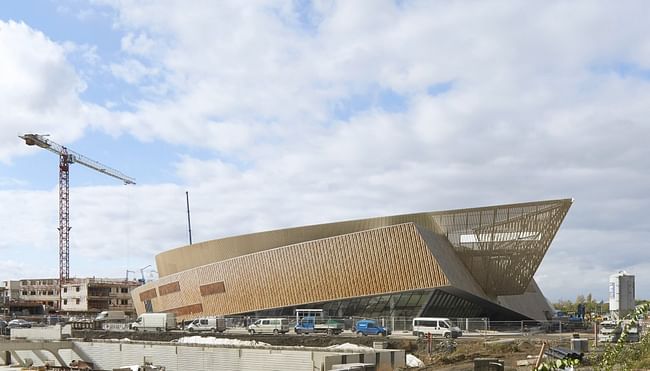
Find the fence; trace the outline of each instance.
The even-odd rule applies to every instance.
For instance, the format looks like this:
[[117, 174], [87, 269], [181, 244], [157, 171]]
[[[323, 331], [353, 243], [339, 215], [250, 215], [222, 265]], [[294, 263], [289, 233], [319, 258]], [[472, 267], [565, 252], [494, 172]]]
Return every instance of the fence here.
[[[451, 318], [450, 322], [461, 329], [465, 335], [526, 335], [531, 333], [548, 332], [563, 333], [586, 332], [593, 331], [592, 323], [583, 321], [492, 321], [487, 318]], [[328, 319], [341, 321], [345, 330], [352, 330], [356, 322], [363, 319], [372, 319], [382, 326], [391, 329], [393, 334], [412, 334], [413, 317], [330, 317]], [[270, 318], [269, 317], [226, 317], [226, 324], [227, 328], [244, 328], [261, 318]], [[276, 316], [272, 318], [286, 318], [291, 328], [296, 324], [296, 318], [292, 316]]]
[[[593, 332], [592, 323], [583, 321], [491, 321], [487, 318], [451, 318], [450, 322], [461, 329], [466, 336], [479, 335], [509, 335], [513, 336], [544, 332], [566, 333], [581, 332]], [[343, 326], [344, 330], [351, 331], [355, 325], [357, 321], [364, 319], [373, 319], [381, 326], [391, 329], [392, 333], [398, 335], [408, 335], [412, 333], [413, 317], [326, 317], [332, 320], [338, 320]], [[89, 320], [81, 321], [66, 321], [71, 324], [73, 329], [101, 329], [113, 331], [127, 330], [129, 321], [104, 323]], [[229, 316], [226, 320], [226, 327], [242, 330], [260, 318], [268, 318], [272, 316], [259, 317]], [[273, 316], [275, 318], [286, 318], [291, 329], [295, 326], [296, 320], [295, 316]], [[641, 325], [641, 329], [646, 331], [646, 326]], [[192, 321], [188, 320], [186, 324]]]

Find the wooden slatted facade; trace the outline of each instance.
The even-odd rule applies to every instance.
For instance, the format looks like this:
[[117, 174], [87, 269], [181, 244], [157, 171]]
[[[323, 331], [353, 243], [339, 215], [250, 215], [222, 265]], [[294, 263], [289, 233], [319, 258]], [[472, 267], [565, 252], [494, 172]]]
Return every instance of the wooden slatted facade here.
[[523, 293], [540, 263], [573, 200], [555, 200], [521, 204], [386, 217], [295, 228], [227, 238], [184, 247], [159, 254], [156, 259], [161, 276], [158, 281], [141, 286], [132, 293], [138, 314], [144, 312], [144, 300], [150, 300], [154, 311], [175, 311], [181, 318], [198, 315], [183, 308], [190, 308], [194, 312], [201, 304], [201, 315], [226, 315], [382, 294], [440, 287], [456, 287], [484, 300], [496, 301], [497, 295], [514, 295]]
[[180, 290], [180, 284], [177, 280], [176, 282], [169, 283], [158, 287], [158, 291], [161, 297], [162, 296], [167, 295], [175, 292], [179, 292]]

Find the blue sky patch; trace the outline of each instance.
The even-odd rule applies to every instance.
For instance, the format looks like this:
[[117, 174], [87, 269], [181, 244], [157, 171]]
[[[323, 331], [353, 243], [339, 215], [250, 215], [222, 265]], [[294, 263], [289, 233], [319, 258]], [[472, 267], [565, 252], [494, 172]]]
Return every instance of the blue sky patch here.
[[622, 62], [617, 63], [605, 64], [598, 64], [591, 67], [591, 71], [597, 74], [609, 74], [613, 73], [622, 78], [630, 78], [646, 80], [650, 80], [650, 69], [643, 68], [635, 64], [628, 63]]
[[340, 120], [346, 120], [358, 114], [369, 110], [376, 109], [391, 113], [398, 113], [405, 112], [408, 107], [408, 96], [400, 94], [391, 89], [385, 88], [368, 89], [365, 93], [352, 95], [335, 103], [333, 111], [335, 117]]
[[430, 85], [427, 89], [427, 94], [431, 96], [437, 96], [446, 93], [452, 89], [454, 85], [454, 81], [445, 81], [447, 82], [443, 82], [435, 84]]

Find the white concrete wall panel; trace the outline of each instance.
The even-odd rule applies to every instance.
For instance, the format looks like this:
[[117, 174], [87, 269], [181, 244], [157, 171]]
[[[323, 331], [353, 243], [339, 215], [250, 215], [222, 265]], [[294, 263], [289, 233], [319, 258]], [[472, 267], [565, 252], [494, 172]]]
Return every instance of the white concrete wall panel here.
[[[334, 364], [341, 364], [344, 357], [347, 363], [360, 361], [358, 354], [350, 353], [334, 353], [326, 351], [288, 349], [208, 347], [165, 344], [161, 343], [144, 343], [146, 344], [74, 342], [73, 347], [76, 353], [86, 360], [93, 362], [98, 369], [110, 369], [132, 365], [142, 365], [146, 360], [166, 367], [167, 371], [210, 370], [237, 371], [309, 371], [320, 370], [324, 364], [326, 370]], [[391, 356], [389, 351], [382, 351], [381, 356], [381, 364], [378, 370], [389, 370], [404, 365], [405, 356], [403, 351], [396, 351], [394, 357], [395, 363], [391, 366]], [[374, 363], [376, 358], [375, 353], [367, 353], [364, 357], [366, 363]]]

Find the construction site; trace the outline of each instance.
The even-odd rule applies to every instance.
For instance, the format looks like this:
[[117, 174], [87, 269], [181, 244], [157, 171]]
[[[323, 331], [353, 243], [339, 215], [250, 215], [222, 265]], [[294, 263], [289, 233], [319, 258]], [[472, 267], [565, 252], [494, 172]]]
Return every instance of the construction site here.
[[[124, 278], [70, 278], [70, 164], [79, 164], [133, 186], [135, 179], [34, 133], [20, 136], [27, 145], [39, 147], [59, 155], [59, 278], [3, 281], [0, 359], [6, 369], [41, 370], [322, 370], [479, 370], [534, 369], [557, 361], [595, 366], [614, 342], [639, 343], [646, 330], [645, 315], [625, 323], [625, 317], [635, 313], [634, 276], [621, 272], [610, 277], [610, 321], [592, 319], [583, 312], [563, 317], [547, 301], [533, 277], [574, 200], [562, 199], [381, 217], [291, 228], [191, 243], [189, 197], [187, 201], [189, 244], [157, 254], [155, 267], [147, 266], [138, 272], [127, 270]], [[146, 280], [145, 269], [156, 269], [158, 279]], [[303, 260], [321, 256], [331, 257], [308, 265]]]
[[215, 369], [244, 370], [281, 370], [285, 369], [306, 370], [530, 370], [541, 363], [564, 359], [578, 359], [582, 369], [597, 368], [604, 351], [611, 346], [612, 342], [598, 342], [597, 337], [585, 329], [578, 332], [548, 333], [539, 328], [527, 328], [525, 332], [497, 330], [470, 331], [457, 338], [426, 336], [419, 338], [405, 331], [386, 336], [360, 336], [348, 331], [336, 336], [323, 334], [301, 335], [248, 334], [245, 328], [231, 327], [221, 334], [209, 332], [197, 334], [190, 331], [172, 330], [161, 332], [136, 332], [128, 330], [108, 330], [82, 329], [82, 322], [48, 327], [33, 327], [29, 329], [13, 329], [11, 335], [0, 343], [0, 353], [5, 369], [46, 370], [201, 370]]

